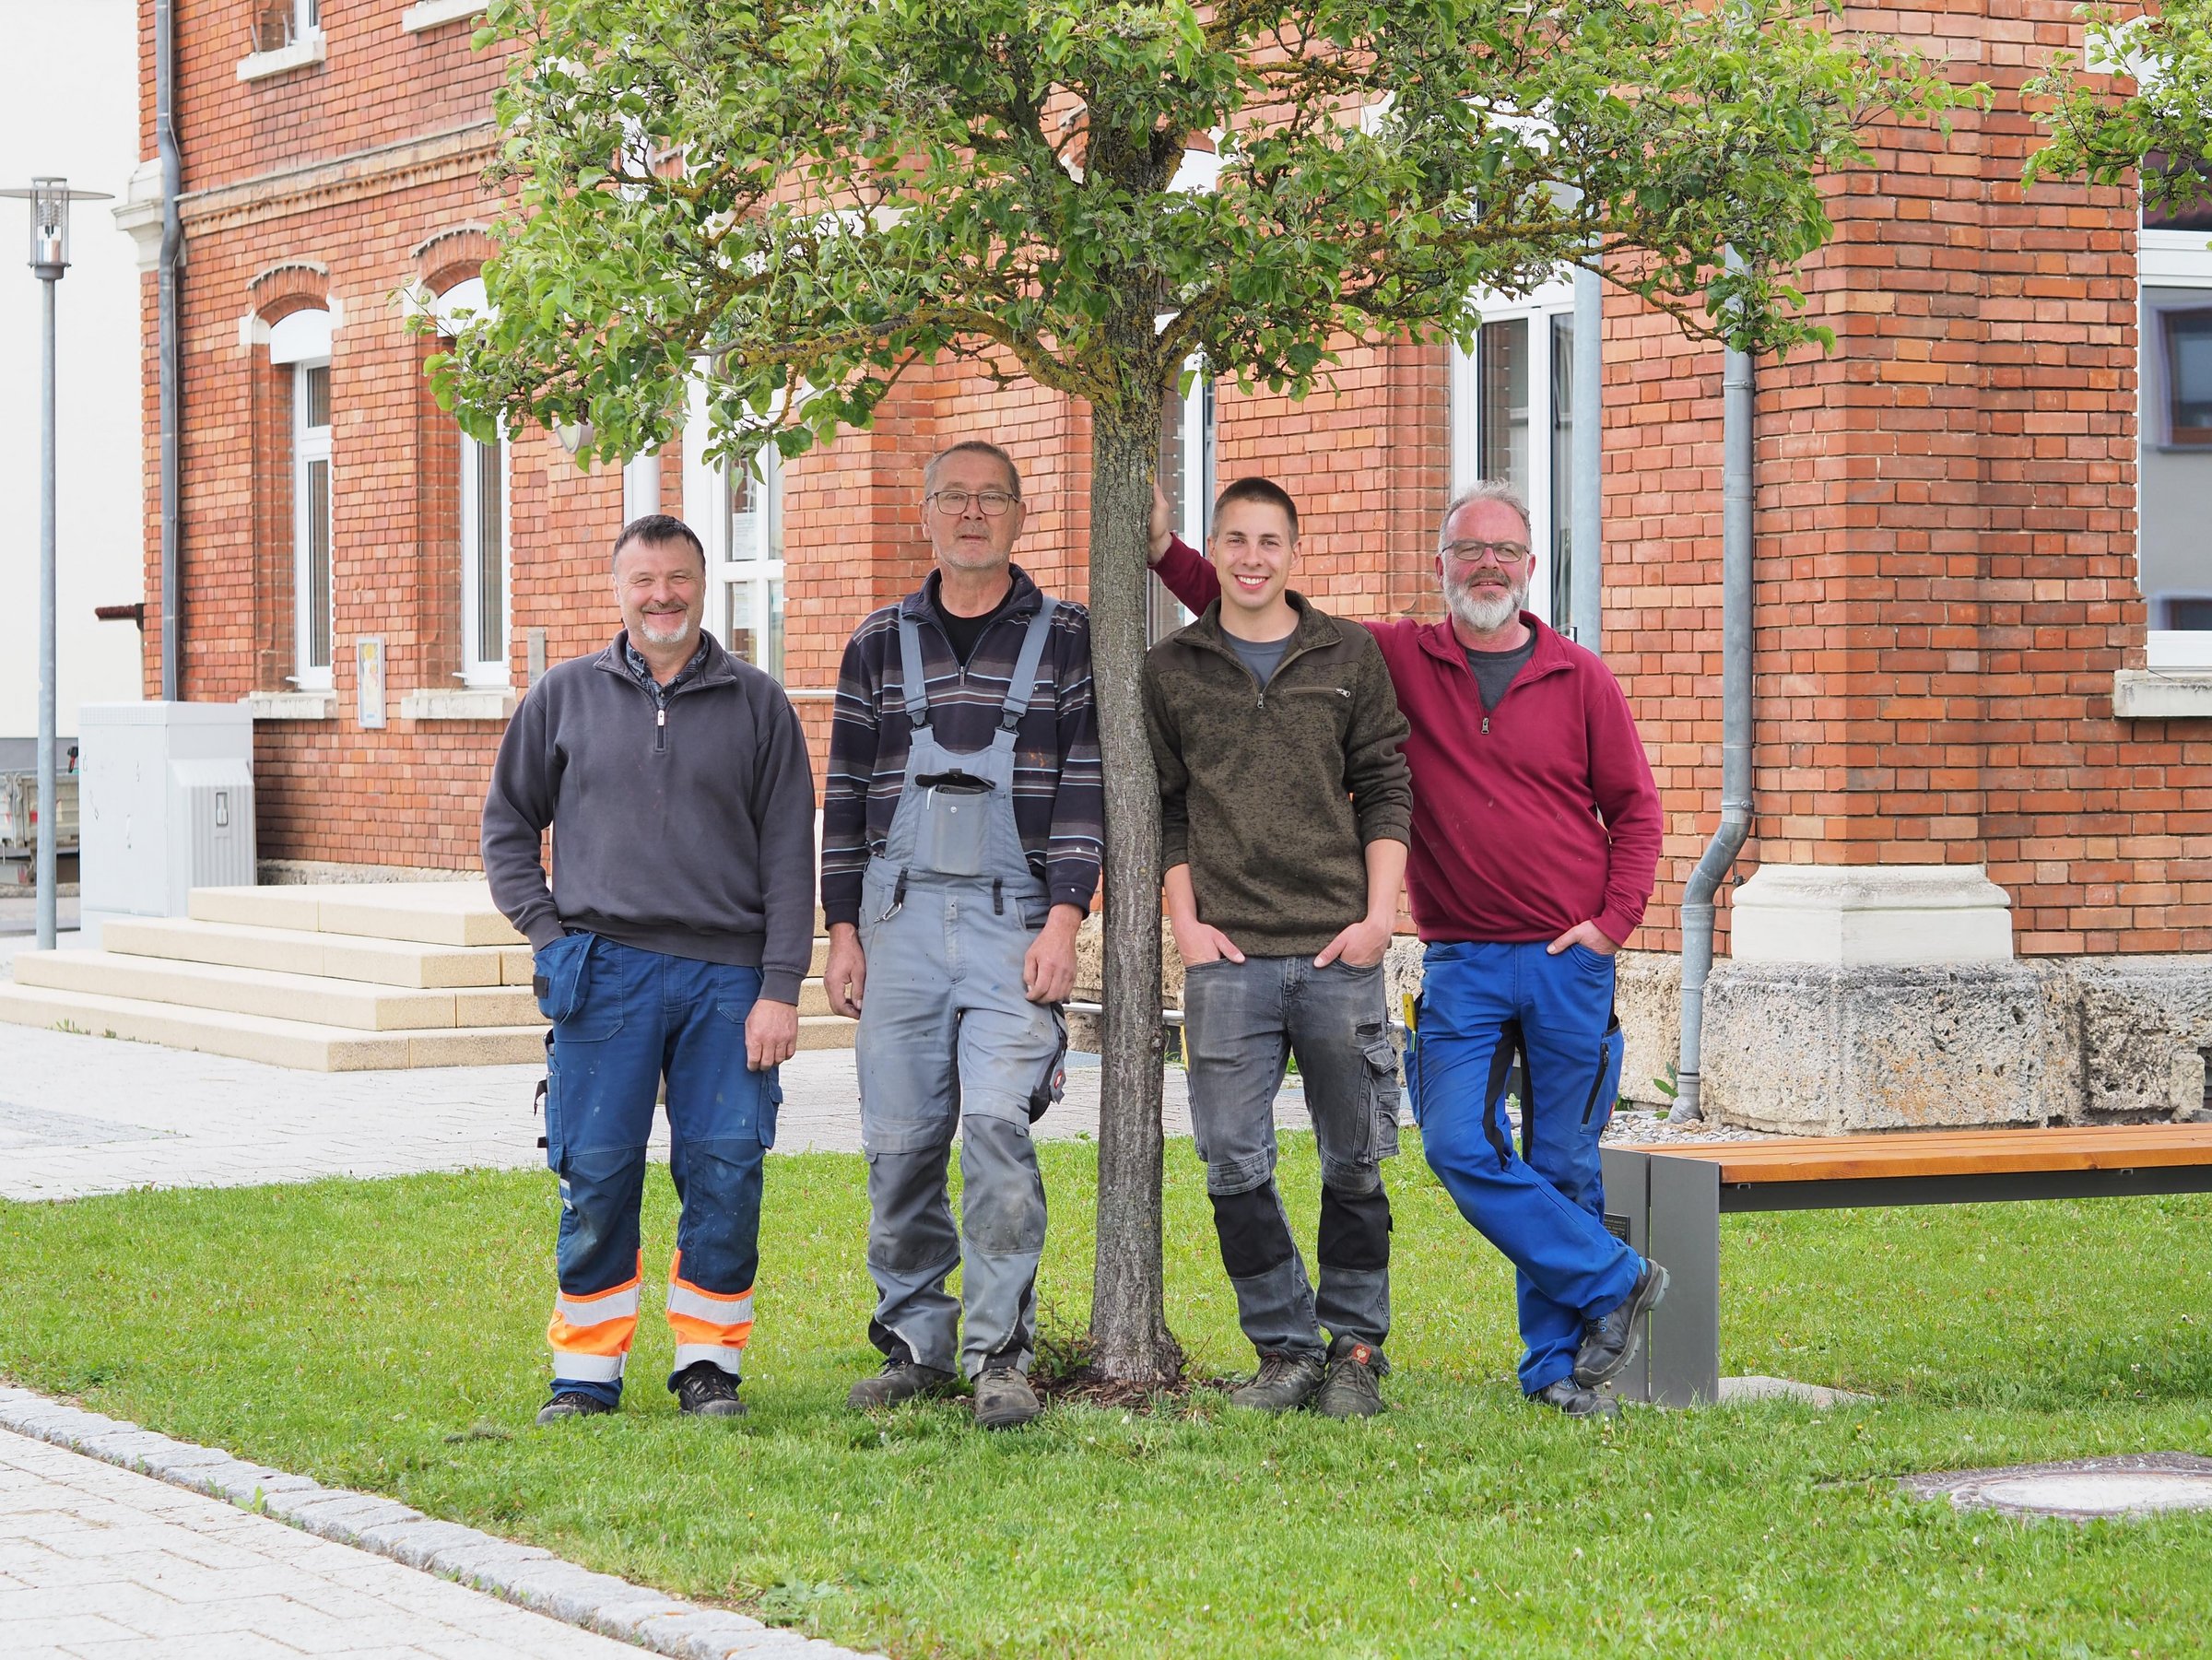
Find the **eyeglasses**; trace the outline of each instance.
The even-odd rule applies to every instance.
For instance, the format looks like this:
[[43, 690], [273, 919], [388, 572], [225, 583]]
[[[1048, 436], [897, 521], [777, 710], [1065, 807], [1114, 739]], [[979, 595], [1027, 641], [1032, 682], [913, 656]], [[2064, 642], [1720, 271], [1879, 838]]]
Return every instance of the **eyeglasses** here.
[[1455, 563], [1472, 565], [1488, 559], [1500, 566], [1514, 565], [1526, 559], [1531, 551], [1526, 544], [1505, 541], [1460, 540], [1446, 544], [1441, 551]]
[[945, 514], [957, 517], [964, 515], [972, 502], [985, 517], [995, 518], [1003, 515], [1019, 500], [1017, 496], [999, 490], [972, 491], [958, 489], [946, 489], [935, 492], [926, 500]]

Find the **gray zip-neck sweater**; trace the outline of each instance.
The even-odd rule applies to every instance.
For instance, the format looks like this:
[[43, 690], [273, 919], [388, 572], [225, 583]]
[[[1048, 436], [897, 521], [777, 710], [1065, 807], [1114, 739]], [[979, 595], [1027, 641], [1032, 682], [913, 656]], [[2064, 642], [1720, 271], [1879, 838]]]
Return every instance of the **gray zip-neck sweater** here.
[[[574, 929], [680, 958], [760, 968], [763, 997], [795, 1004], [810, 961], [814, 907], [814, 784], [800, 721], [775, 680], [714, 644], [659, 699], [628, 669], [626, 630], [604, 652], [555, 665], [527, 693], [504, 735], [482, 816], [482, 856], [495, 903], [535, 948]], [[555, 874], [549, 889], [539, 856], [542, 831], [553, 828]]]

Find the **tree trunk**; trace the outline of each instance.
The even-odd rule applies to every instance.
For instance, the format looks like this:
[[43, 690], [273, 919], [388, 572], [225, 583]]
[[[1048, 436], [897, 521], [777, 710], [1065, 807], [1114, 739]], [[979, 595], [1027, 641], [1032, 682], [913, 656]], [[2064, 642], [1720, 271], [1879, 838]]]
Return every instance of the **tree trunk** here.
[[1095, 689], [1103, 765], [1105, 819], [1103, 955], [1104, 1003], [1096, 1247], [1091, 1334], [1096, 1368], [1108, 1378], [1136, 1383], [1170, 1382], [1180, 1374], [1182, 1354], [1165, 1323], [1163, 1269], [1159, 795], [1142, 714], [1138, 677], [1147, 643], [1148, 521], [1159, 441], [1157, 407], [1147, 419], [1100, 406], [1093, 418], [1089, 587]]

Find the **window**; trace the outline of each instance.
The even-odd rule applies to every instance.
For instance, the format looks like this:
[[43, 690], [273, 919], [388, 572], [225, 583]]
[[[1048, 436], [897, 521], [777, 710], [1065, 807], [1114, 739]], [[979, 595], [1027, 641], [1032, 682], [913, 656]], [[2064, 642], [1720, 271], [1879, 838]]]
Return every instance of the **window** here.
[[504, 689], [509, 683], [507, 614], [508, 548], [507, 536], [508, 458], [506, 442], [481, 443], [464, 433], [459, 438], [459, 506], [463, 659], [460, 678], [468, 688]]
[[294, 670], [289, 677], [302, 691], [331, 689], [334, 634], [331, 316], [325, 310], [312, 309], [290, 312], [269, 328], [270, 363], [288, 371], [290, 386], [290, 465], [292, 534]]
[[296, 674], [291, 677], [301, 689], [327, 690], [332, 688], [333, 629], [330, 365], [326, 362], [297, 364], [293, 371], [293, 477]]
[[[459, 432], [457, 500], [460, 559], [461, 660], [458, 677], [466, 689], [501, 689], [509, 686], [509, 455], [505, 440], [487, 445]], [[489, 311], [483, 280], [477, 277], [453, 285], [429, 302], [441, 334], [453, 336], [474, 316]]]
[[2167, 441], [2176, 447], [2212, 447], [2212, 305], [2201, 307], [2166, 307], [2158, 312], [2165, 349]]
[[[1194, 357], [1184, 366], [1194, 377], [1187, 393], [1169, 392], [1162, 403], [1158, 479], [1171, 507], [1176, 532], [1186, 544], [1204, 550], [1207, 531], [1207, 515], [1217, 489], [1215, 454], [1216, 401], [1214, 381], [1204, 371], [1203, 359]], [[1155, 576], [1149, 585], [1147, 638], [1155, 642], [1190, 621], [1191, 615]]]
[[1453, 493], [1481, 480], [1495, 479], [1509, 483], [1528, 504], [1537, 565], [1531, 584], [1527, 609], [1558, 627], [1571, 615], [1572, 284], [1548, 284], [1531, 298], [1487, 307], [1472, 355], [1454, 351], [1452, 371]]
[[281, 52], [309, 40], [320, 28], [320, 0], [255, 0], [251, 25], [253, 53], [263, 53]]
[[724, 510], [721, 527], [722, 559], [712, 561], [715, 592], [719, 595], [723, 641], [731, 653], [780, 680], [783, 678], [785, 606], [782, 521], [782, 469], [779, 453], [771, 445], [760, 453], [750, 468], [729, 466], [724, 469]]
[[2147, 607], [2147, 664], [2153, 670], [2212, 671], [2212, 257], [2203, 231], [2146, 226], [2141, 258], [2139, 467], [2139, 582]]

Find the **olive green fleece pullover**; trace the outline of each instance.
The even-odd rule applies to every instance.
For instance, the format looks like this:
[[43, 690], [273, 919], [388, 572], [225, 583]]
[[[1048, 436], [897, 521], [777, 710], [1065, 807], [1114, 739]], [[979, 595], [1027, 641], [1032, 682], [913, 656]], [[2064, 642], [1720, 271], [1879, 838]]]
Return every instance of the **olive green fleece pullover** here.
[[1248, 956], [1314, 955], [1368, 911], [1365, 844], [1377, 840], [1408, 841], [1412, 802], [1408, 767], [1400, 751], [1408, 731], [1380, 651], [1367, 629], [1341, 622], [1293, 592], [1287, 595], [1300, 619], [1292, 642], [1264, 690], [1222, 635], [1218, 599], [1198, 619], [1151, 648], [1141, 676], [1144, 708], [1162, 795], [1163, 867], [1189, 864], [1200, 920], [1222, 930]]

